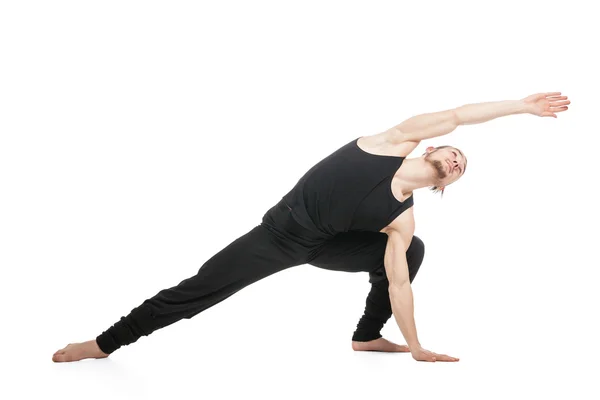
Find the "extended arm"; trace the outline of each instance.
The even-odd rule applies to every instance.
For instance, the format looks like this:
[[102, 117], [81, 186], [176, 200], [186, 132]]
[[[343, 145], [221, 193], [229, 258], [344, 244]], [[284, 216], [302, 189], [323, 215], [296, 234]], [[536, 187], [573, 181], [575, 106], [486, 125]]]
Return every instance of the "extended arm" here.
[[565, 96], [560, 96], [560, 92], [534, 94], [520, 100], [509, 100], [468, 104], [452, 109], [413, 116], [390, 130], [394, 132], [395, 138], [400, 141], [412, 141], [416, 142], [426, 139], [440, 136], [450, 133], [460, 125], [476, 124], [488, 121], [503, 116], [525, 113], [541, 116], [556, 117], [556, 112], [565, 111], [570, 103]]

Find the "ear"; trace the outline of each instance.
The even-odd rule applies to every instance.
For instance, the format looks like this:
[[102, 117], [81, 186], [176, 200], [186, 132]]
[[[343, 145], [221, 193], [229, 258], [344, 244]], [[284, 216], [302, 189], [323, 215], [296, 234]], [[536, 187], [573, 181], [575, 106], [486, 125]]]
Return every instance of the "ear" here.
[[430, 146], [426, 148], [426, 151], [429, 152], [433, 151], [435, 148], [436, 147]]

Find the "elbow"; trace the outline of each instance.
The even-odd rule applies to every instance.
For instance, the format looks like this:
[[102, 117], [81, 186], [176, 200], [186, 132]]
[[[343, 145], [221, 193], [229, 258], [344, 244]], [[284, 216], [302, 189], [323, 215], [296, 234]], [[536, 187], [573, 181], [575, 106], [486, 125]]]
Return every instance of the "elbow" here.
[[411, 135], [401, 130], [401, 124], [391, 128], [386, 131], [387, 135], [387, 141], [394, 145], [400, 144], [409, 141], [414, 140], [414, 138], [411, 138]]
[[456, 107], [458, 108], [453, 109], [451, 113], [451, 121], [455, 128], [463, 124], [463, 120], [461, 118], [461, 107]]

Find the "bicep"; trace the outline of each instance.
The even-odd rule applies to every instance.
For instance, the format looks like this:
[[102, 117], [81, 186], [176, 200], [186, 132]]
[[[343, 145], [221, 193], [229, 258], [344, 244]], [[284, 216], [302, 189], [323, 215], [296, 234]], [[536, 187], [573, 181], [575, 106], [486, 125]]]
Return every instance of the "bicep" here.
[[411, 241], [415, 231], [414, 206], [411, 206], [399, 215], [389, 224], [384, 228], [384, 232], [387, 233], [390, 231], [397, 231], [408, 244]]
[[459, 125], [455, 110], [454, 109], [437, 112], [421, 114], [410, 118], [392, 128], [396, 133], [396, 140], [401, 141], [416, 142], [427, 139], [444, 135], [450, 133]]
[[384, 257], [384, 265], [389, 282], [393, 285], [402, 285], [407, 282], [409, 282], [409, 272], [406, 254], [408, 247], [407, 241], [403, 238], [401, 233], [397, 231], [391, 231], [387, 233], [388, 237]]
[[405, 283], [409, 278], [408, 264], [406, 258], [406, 252], [414, 236], [415, 226], [413, 207], [409, 207], [389, 224], [384, 231], [388, 236], [384, 258], [384, 264], [388, 278], [392, 283], [392, 279], [397, 284]]

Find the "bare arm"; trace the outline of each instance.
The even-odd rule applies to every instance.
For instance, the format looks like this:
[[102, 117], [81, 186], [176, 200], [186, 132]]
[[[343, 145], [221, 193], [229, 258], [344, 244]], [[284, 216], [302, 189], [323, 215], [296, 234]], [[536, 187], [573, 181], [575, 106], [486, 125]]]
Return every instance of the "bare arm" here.
[[387, 230], [388, 240], [386, 247], [384, 258], [384, 264], [389, 283], [389, 293], [392, 312], [414, 359], [418, 361], [458, 361], [458, 358], [432, 352], [422, 348], [417, 337], [416, 326], [414, 319], [414, 310], [412, 289], [410, 283], [408, 265], [406, 257], [407, 245], [407, 241], [399, 231], [395, 230]]
[[389, 231], [388, 238], [384, 258], [384, 264], [389, 282], [389, 292], [392, 312], [397, 323], [410, 349], [420, 346], [417, 336], [416, 325], [414, 319], [414, 309], [412, 289], [409, 280], [409, 273], [406, 255], [407, 247], [405, 241], [399, 232], [395, 231]]
[[419, 141], [448, 134], [453, 131], [460, 125], [476, 124], [488, 121], [503, 116], [526, 113], [542, 116], [556, 117], [556, 112], [565, 111], [570, 103], [565, 96], [560, 96], [560, 92], [551, 92], [532, 95], [520, 100], [509, 100], [468, 104], [452, 109], [414, 116], [392, 128], [394, 139], [398, 141]]

